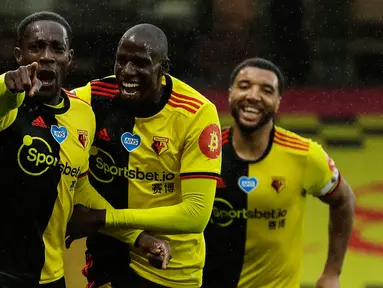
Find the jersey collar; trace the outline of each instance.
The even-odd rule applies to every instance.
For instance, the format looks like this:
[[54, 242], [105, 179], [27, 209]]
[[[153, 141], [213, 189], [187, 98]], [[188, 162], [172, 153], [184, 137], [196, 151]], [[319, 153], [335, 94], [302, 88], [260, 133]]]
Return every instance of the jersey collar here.
[[269, 154], [271, 150], [273, 143], [275, 132], [275, 126], [273, 126], [271, 133], [270, 133], [268, 145], [265, 151], [259, 159], [255, 160], [246, 160], [240, 157], [239, 157], [234, 148], [232, 139], [233, 131], [232, 127], [230, 127], [229, 136], [229, 146], [228, 148], [230, 152], [236, 159], [242, 161], [240, 162], [253, 163], [257, 163], [261, 161], [266, 158]]
[[24, 99], [24, 105], [30, 109], [35, 110], [39, 110], [46, 111], [49, 113], [57, 115], [58, 114], [63, 114], [69, 110], [70, 106], [70, 102], [69, 97], [66, 92], [62, 89], [61, 90], [61, 95], [63, 99], [64, 103], [63, 107], [57, 108], [50, 106], [45, 105], [39, 101], [36, 101], [36, 99], [26, 96]]

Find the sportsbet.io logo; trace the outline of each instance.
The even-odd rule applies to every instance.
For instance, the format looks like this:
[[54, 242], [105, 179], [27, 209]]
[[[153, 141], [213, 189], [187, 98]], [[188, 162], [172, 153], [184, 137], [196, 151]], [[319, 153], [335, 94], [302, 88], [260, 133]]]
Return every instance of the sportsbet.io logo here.
[[221, 227], [226, 227], [232, 224], [235, 219], [254, 219], [277, 220], [286, 217], [288, 211], [284, 209], [279, 209], [261, 210], [257, 208], [253, 210], [239, 209], [234, 209], [231, 203], [224, 199], [220, 198], [215, 198], [215, 200], [210, 222], [211, 223]]
[[93, 177], [98, 181], [104, 183], [109, 183], [113, 181], [115, 177], [124, 177], [128, 179], [144, 180], [151, 181], [160, 182], [171, 181], [175, 178], [175, 174], [163, 171], [159, 172], [146, 172], [141, 170], [137, 167], [134, 169], [130, 169], [127, 167], [122, 167], [118, 166], [112, 156], [107, 152], [99, 148], [92, 146], [90, 152], [91, 157], [90, 160], [90, 172]]
[[59, 158], [53, 155], [52, 149], [47, 141], [39, 137], [33, 137], [26, 135], [23, 139], [23, 143], [18, 151], [17, 158], [18, 164], [21, 170], [25, 173], [31, 176], [39, 176], [43, 174], [48, 171], [51, 167], [58, 167], [60, 172], [65, 175], [69, 175], [73, 177], [77, 177], [80, 173], [80, 167], [76, 168], [72, 168], [68, 163], [61, 163]]

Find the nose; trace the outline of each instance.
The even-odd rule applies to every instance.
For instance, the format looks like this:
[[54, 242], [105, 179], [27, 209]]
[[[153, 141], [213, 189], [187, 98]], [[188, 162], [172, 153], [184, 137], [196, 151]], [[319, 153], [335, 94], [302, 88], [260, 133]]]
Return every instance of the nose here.
[[136, 75], [137, 73], [136, 68], [135, 70], [135, 65], [130, 61], [124, 66], [123, 70], [124, 74], [131, 75]]
[[252, 87], [247, 94], [246, 97], [247, 98], [252, 100], [261, 101], [262, 97], [261, 98], [260, 87], [257, 85], [253, 85]]
[[54, 62], [55, 60], [54, 56], [50, 48], [48, 47], [46, 47], [42, 52], [40, 59], [40, 62]]

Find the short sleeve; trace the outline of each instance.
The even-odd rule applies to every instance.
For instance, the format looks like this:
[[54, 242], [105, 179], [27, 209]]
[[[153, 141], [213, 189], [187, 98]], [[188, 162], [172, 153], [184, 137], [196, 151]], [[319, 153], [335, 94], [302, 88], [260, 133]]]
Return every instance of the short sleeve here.
[[340, 174], [334, 162], [327, 154], [324, 150], [318, 143], [311, 141], [309, 153], [307, 159], [304, 178], [304, 188], [307, 193], [318, 197], [327, 195], [332, 193], [337, 187], [340, 181]]
[[215, 106], [211, 103], [205, 103], [197, 113], [187, 131], [181, 161], [181, 179], [196, 178], [217, 178], [221, 171], [221, 152], [222, 148], [221, 137], [221, 129], [218, 114]]

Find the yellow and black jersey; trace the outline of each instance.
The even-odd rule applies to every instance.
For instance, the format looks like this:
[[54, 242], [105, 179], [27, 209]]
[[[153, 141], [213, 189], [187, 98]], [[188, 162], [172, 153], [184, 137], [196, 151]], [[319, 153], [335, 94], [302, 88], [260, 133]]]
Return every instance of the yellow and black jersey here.
[[335, 191], [340, 181], [340, 175], [335, 165], [319, 144], [276, 126], [271, 133], [267, 150], [258, 161], [245, 161], [239, 158], [233, 149], [231, 128], [222, 131], [223, 155], [221, 179], [218, 183], [212, 216], [205, 233], [207, 253], [203, 287], [278, 288], [300, 288], [301, 253], [303, 248], [302, 239], [306, 194], [319, 197], [329, 195]]
[[[96, 115], [97, 130], [94, 145], [91, 150], [90, 165], [90, 179], [93, 186], [116, 208], [148, 209], [179, 204], [182, 200], [181, 179], [206, 178], [216, 180], [220, 174], [221, 158], [220, 124], [215, 106], [208, 100], [188, 85], [167, 74], [163, 80], [164, 96], [156, 107], [147, 111], [148, 115], [141, 117], [134, 117], [135, 113], [114, 95], [119, 92], [114, 76], [90, 82], [85, 86], [74, 90], [77, 96], [90, 101]], [[205, 244], [203, 233], [167, 235], [156, 232], [155, 236], [169, 242], [172, 248], [172, 258], [166, 270], [156, 269], [149, 265], [147, 259], [133, 251], [131, 255], [131, 266], [137, 274], [153, 282], [169, 287], [200, 287], [202, 280], [202, 270], [205, 258]], [[95, 254], [105, 254], [105, 246], [109, 253], [116, 253], [115, 261], [130, 263], [119, 241], [100, 235], [96, 237], [88, 237], [88, 248]], [[202, 192], [205, 187], [193, 187]]]
[[34, 287], [37, 283], [44, 284], [54, 282], [64, 276], [63, 259], [66, 225], [72, 212], [74, 188], [78, 178], [88, 171], [89, 150], [95, 133], [95, 117], [89, 104], [66, 91], [62, 90], [62, 102], [54, 107], [42, 104], [29, 97], [24, 97], [24, 93], [12, 94], [5, 86], [3, 73], [0, 77], [0, 156], [2, 164], [0, 170], [2, 188], [0, 194], [0, 215], [1, 219], [0, 226], [1, 233], [0, 242], [0, 287]]

